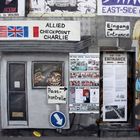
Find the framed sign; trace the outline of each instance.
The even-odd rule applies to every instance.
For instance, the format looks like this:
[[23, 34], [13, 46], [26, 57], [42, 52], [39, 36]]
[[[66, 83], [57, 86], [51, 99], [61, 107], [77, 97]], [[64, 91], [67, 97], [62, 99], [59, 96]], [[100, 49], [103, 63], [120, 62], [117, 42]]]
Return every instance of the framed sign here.
[[25, 0], [0, 0], [0, 17], [12, 17], [25, 16]]
[[62, 84], [63, 82], [63, 62], [33, 62], [32, 65], [32, 82], [33, 88], [46, 88], [48, 86], [60, 86], [64, 84]]
[[70, 113], [98, 113], [99, 111], [99, 54], [97, 53], [70, 53], [69, 60], [69, 78], [70, 76], [69, 85], [70, 89], [69, 94], [69, 105]]

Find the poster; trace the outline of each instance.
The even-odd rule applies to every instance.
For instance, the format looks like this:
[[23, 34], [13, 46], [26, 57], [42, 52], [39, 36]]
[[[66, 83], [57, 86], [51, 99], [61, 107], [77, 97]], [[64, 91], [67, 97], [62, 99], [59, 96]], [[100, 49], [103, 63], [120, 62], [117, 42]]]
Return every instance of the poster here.
[[67, 95], [66, 97], [67, 93], [67, 88], [63, 86], [47, 86], [47, 96], [48, 104], [66, 104], [67, 99]]
[[13, 17], [24, 16], [25, 14], [25, 0], [0, 0], [0, 17]]
[[99, 111], [99, 54], [97, 53], [70, 53], [69, 58], [69, 85], [70, 89], [69, 94], [69, 106], [70, 112], [79, 113], [98, 113]]
[[80, 21], [48, 21], [32, 20], [28, 21], [24, 20], [16, 20], [12, 21], [8, 20], [10, 21], [1, 21], [0, 28], [0, 40], [44, 40], [63, 41], [80, 41], [81, 37], [80, 35], [81, 31], [80, 26]]
[[46, 88], [48, 86], [61, 86], [63, 82], [63, 77], [62, 73], [63, 67], [62, 68], [63, 63], [61, 62], [33, 62], [32, 69], [32, 80], [33, 88]]
[[81, 15], [92, 15], [96, 13], [96, 0], [30, 0], [30, 13], [34, 14], [34, 16], [36, 16], [35, 12], [36, 13], [40, 14], [39, 13], [43, 16], [43, 14], [50, 14], [52, 16], [51, 14], [54, 14], [56, 17], [56, 15], [60, 15], [64, 14], [73, 16], [73, 14], [76, 15], [74, 14]]
[[140, 1], [138, 0], [98, 0], [98, 5], [97, 3], [98, 7], [97, 5], [98, 12], [97, 10], [98, 15], [102, 15], [115, 16], [130, 16], [139, 17], [140, 15]]
[[125, 53], [104, 53], [103, 56], [103, 110], [103, 121], [110, 121], [114, 122], [121, 121], [127, 121], [127, 54]]

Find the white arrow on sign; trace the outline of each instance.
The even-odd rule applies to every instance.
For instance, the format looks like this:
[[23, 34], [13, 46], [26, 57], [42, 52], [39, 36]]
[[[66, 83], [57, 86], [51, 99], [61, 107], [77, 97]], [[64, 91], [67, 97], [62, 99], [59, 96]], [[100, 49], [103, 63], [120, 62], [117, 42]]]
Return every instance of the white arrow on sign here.
[[60, 118], [56, 112], [54, 115], [54, 116], [57, 121], [58, 126], [59, 125], [62, 125], [62, 121], [64, 120]]

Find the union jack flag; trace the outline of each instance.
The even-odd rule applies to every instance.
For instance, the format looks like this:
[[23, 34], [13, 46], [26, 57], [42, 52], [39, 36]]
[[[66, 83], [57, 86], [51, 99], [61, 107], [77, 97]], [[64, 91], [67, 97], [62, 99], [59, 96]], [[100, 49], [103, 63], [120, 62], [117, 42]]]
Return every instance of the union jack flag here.
[[28, 27], [26, 26], [8, 26], [8, 37], [22, 37], [20, 38], [24, 37], [28, 37]]

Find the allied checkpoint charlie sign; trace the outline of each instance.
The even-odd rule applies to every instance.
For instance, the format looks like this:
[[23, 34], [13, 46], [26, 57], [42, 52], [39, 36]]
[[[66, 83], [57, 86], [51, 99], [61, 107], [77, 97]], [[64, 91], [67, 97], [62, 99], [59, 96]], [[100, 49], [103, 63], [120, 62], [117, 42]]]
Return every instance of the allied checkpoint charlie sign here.
[[1, 21], [0, 26], [0, 40], [44, 40], [61, 41], [80, 41], [80, 21], [38, 21], [34, 20], [30, 21], [23, 21], [19, 20], [21, 21]]

